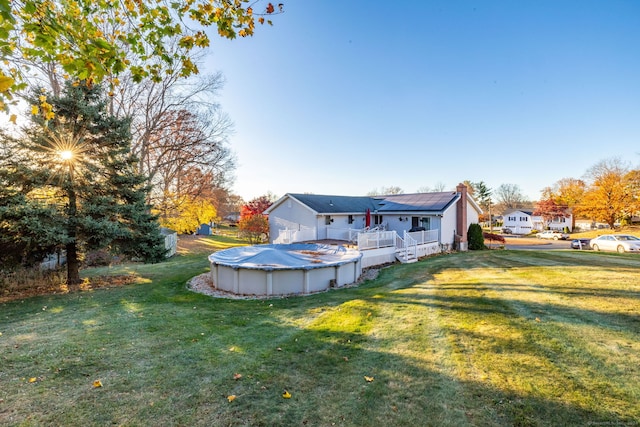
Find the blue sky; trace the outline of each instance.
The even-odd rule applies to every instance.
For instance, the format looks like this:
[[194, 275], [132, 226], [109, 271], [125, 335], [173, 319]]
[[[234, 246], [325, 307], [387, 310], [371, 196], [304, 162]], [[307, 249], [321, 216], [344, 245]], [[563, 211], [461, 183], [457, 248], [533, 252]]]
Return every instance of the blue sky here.
[[580, 178], [597, 161], [618, 156], [636, 167], [640, 159], [640, 1], [457, 1], [287, 0], [284, 14], [274, 17], [274, 27], [258, 27], [255, 37], [230, 41], [214, 37], [202, 72], [221, 71], [227, 80], [219, 101], [236, 126], [229, 145], [238, 158], [234, 191], [247, 200], [271, 192], [280, 197], [288, 192], [347, 195], [363, 195], [376, 188], [399, 186], [406, 194], [442, 183], [448, 190], [464, 180], [483, 181], [493, 190], [502, 184], [517, 184], [531, 201], [539, 198], [542, 189], [565, 177]]

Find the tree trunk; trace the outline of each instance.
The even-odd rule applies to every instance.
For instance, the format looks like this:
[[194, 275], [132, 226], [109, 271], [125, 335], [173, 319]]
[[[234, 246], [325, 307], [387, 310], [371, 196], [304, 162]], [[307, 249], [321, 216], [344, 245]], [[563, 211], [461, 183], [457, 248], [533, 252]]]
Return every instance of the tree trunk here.
[[67, 259], [67, 279], [66, 283], [70, 290], [73, 289], [77, 289], [81, 281], [79, 274], [79, 269], [80, 265], [78, 257], [77, 246], [77, 203], [75, 190], [73, 186], [73, 165], [69, 164], [69, 179], [68, 198], [69, 202], [68, 209], [68, 228], [67, 230], [69, 241], [66, 245]]
[[67, 279], [66, 283], [69, 289], [77, 289], [82, 281], [80, 278], [79, 273], [80, 262], [79, 261], [77, 251], [77, 245], [75, 240], [66, 245], [67, 259]]

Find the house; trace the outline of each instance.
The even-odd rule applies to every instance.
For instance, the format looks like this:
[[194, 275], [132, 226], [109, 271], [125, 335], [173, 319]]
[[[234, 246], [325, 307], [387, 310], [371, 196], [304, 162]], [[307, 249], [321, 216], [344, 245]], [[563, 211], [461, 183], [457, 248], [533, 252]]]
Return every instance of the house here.
[[516, 210], [506, 212], [503, 216], [503, 232], [510, 234], [529, 234], [538, 227], [541, 227], [541, 217], [534, 217], [532, 211]]
[[[482, 210], [467, 192], [466, 186], [460, 184], [455, 191], [428, 193], [404, 194], [368, 197], [304, 194], [289, 193], [272, 204], [264, 213], [269, 217], [270, 243], [288, 243], [323, 240], [327, 239], [357, 242], [360, 249], [364, 245], [374, 245], [378, 248], [383, 245], [380, 240], [396, 245], [396, 235], [400, 240], [412, 242], [418, 238], [424, 243], [434, 243], [439, 249], [446, 248], [467, 249], [467, 231], [470, 223], [477, 223]], [[374, 237], [367, 232], [385, 232]], [[407, 233], [411, 233], [407, 239]]]
[[556, 230], [561, 231], [565, 230], [565, 228], [569, 230], [569, 232], [573, 231], [572, 219], [573, 217], [572, 213], [567, 213], [567, 216], [562, 216], [554, 217], [549, 223], [545, 225], [543, 218], [540, 222], [543, 229], [547, 227], [552, 230]]
[[582, 231], [586, 231], [600, 229], [606, 229], [611, 227], [608, 224], [600, 222], [595, 221], [591, 219], [581, 218], [577, 218], [575, 222], [575, 228]]
[[506, 212], [503, 216], [503, 232], [511, 234], [529, 234], [534, 230], [541, 231], [547, 228], [561, 231], [567, 228], [572, 231], [572, 214], [566, 214], [569, 216], [563, 217], [564, 216], [554, 217], [547, 225], [541, 216], [533, 215], [533, 211], [525, 210], [513, 210]]
[[232, 212], [224, 216], [223, 220], [224, 220], [232, 224], [236, 224], [240, 219], [240, 215], [241, 216], [239, 211], [234, 211], [236, 212]]

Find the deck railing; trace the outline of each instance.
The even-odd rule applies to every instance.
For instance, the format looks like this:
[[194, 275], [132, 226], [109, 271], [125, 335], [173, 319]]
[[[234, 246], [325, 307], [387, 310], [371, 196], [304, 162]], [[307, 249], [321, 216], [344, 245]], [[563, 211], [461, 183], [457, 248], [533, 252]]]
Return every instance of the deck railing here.
[[280, 244], [286, 244], [307, 241], [314, 240], [316, 237], [316, 233], [315, 229], [311, 228], [297, 230], [289, 229], [285, 229], [279, 230], [279, 233], [276, 239], [274, 239], [273, 243]]
[[343, 228], [339, 228], [327, 227], [327, 237], [328, 239], [348, 241], [349, 242], [357, 242], [357, 237], [359, 233], [363, 232], [363, 229]]
[[411, 237], [416, 240], [417, 244], [424, 244], [439, 241], [439, 232], [438, 228], [433, 230], [429, 230], [414, 232], [405, 232]]
[[358, 250], [376, 249], [378, 248], [395, 246], [397, 233], [394, 231], [374, 231], [370, 232], [358, 233]]
[[418, 243], [416, 239], [413, 238], [409, 232], [405, 231], [404, 234], [404, 256], [406, 262], [410, 258], [417, 258], [417, 247]]

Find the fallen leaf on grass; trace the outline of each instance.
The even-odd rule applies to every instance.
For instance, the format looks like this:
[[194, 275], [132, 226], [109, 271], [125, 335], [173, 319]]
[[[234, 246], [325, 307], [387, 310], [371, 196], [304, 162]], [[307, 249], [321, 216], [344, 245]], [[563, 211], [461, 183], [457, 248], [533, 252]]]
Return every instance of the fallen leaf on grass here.
[[228, 403], [229, 402], [233, 402], [235, 400], [236, 396], [237, 395], [231, 395], [227, 396]]
[[94, 380], [93, 383], [93, 387], [95, 388], [99, 388], [103, 386], [102, 381], [98, 379], [99, 380]]
[[29, 378], [28, 382], [31, 383], [33, 383], [37, 381], [37, 377], [32, 377], [30, 378]]
[[349, 358], [346, 356], [344, 356], [343, 359], [345, 362], [349, 361]]
[[284, 390], [284, 394], [283, 392], [282, 397], [286, 399], [290, 399], [291, 398], [291, 394], [286, 390]]
[[233, 375], [233, 379], [236, 380], [240, 380], [238, 379], [242, 378], [242, 374], [238, 373], [236, 373]]
[[374, 381], [374, 377], [366, 376], [364, 376], [365, 381], [368, 382], [372, 382]]

